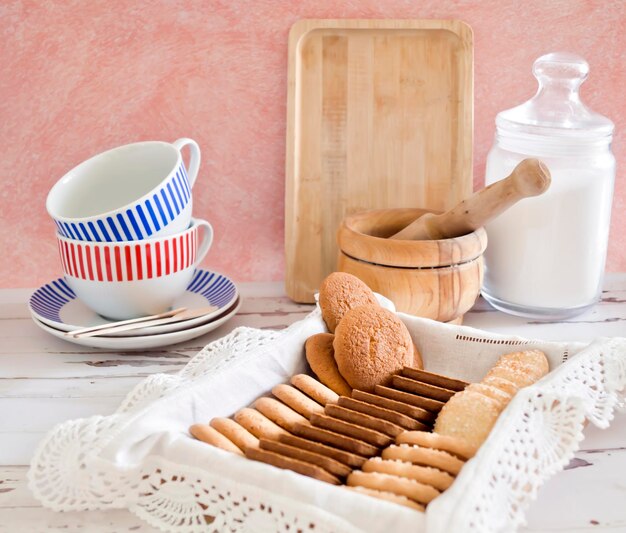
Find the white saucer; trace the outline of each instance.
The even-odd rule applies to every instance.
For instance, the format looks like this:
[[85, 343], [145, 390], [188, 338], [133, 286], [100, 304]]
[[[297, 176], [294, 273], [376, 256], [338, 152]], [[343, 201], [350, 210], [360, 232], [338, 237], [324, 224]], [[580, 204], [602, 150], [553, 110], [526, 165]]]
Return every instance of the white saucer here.
[[[185, 292], [173, 303], [173, 308], [185, 307], [189, 309], [195, 309], [211, 306], [216, 308], [214, 311], [186, 321], [132, 330], [132, 332], [107, 334], [107, 337], [133, 337], [187, 330], [220, 315], [238, 299], [238, 292], [234, 283], [227, 276], [204, 269], [197, 269]], [[34, 319], [57, 330], [66, 331], [107, 324], [113, 321], [97, 314], [80, 301], [66, 283], [64, 279], [60, 278], [41, 287], [29, 299], [29, 309]]]
[[151, 335], [107, 337], [92, 337], [76, 338], [66, 335], [66, 332], [52, 327], [33, 317], [34, 322], [42, 329], [54, 336], [66, 341], [80, 345], [98, 348], [121, 350], [137, 350], [148, 349], [166, 346], [190, 340], [216, 329], [234, 316], [242, 303], [238, 297], [229, 309], [222, 309], [221, 314], [203, 323], [184, 330]]

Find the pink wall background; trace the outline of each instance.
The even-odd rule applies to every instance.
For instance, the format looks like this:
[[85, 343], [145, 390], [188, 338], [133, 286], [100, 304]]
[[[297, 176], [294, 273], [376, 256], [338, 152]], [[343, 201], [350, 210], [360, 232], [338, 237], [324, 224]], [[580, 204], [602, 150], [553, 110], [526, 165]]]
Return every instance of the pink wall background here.
[[140, 2], [116, 0], [86, 2], [82, 0], [33, 1], [5, 0], [0, 6], [0, 217], [0, 287], [33, 287], [60, 275], [53, 226], [44, 210], [47, 191], [60, 176], [88, 156], [118, 145], [146, 139], [173, 140], [184, 135], [197, 139], [203, 151], [203, 163], [195, 189], [195, 214], [212, 221], [218, 238], [205, 263], [240, 280], [278, 280], [283, 278], [283, 215], [287, 50], [287, 36], [290, 26], [299, 18], [459, 18], [473, 26], [475, 42], [475, 128], [474, 171], [476, 188], [482, 185], [485, 158], [493, 139], [495, 113], [527, 99], [536, 90], [530, 67], [535, 58], [550, 51], [565, 50], [583, 55], [592, 67], [582, 93], [590, 107], [612, 118], [616, 125], [614, 146], [618, 167], [607, 270], [626, 271], [626, 148], [626, 99], [624, 95], [626, 48], [626, 2], [558, 0], [485, 0], [480, 2], [427, 0], [304, 0], [291, 2], [276, 0], [147, 0]]

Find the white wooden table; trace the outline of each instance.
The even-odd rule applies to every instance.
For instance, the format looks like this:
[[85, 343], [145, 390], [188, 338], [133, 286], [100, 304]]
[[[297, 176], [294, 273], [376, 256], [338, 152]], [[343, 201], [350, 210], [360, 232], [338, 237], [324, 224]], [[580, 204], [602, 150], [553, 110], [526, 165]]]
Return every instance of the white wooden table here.
[[[37, 443], [54, 424], [72, 418], [111, 414], [130, 389], [148, 375], [158, 372], [174, 373], [207, 343], [242, 325], [263, 328], [283, 328], [306, 315], [312, 307], [295, 304], [285, 297], [280, 283], [242, 284], [243, 305], [238, 315], [215, 332], [181, 345], [139, 353], [125, 353], [88, 349], [59, 340], [42, 332], [31, 320], [25, 303], [32, 291], [21, 289], [0, 291], [0, 531], [16, 532], [61, 531], [117, 532], [154, 530], [126, 511], [56, 513], [43, 508], [30, 494], [26, 484], [27, 466]], [[582, 447], [569, 467], [546, 484], [529, 510], [527, 531], [589, 532], [594, 531], [626, 531], [626, 414], [618, 414], [611, 427], [603, 431], [588, 427]], [[481, 299], [466, 317], [465, 324], [487, 330], [549, 340], [575, 340], [588, 341], [599, 336], [626, 336], [626, 273], [607, 276], [602, 302], [589, 312], [570, 321], [559, 323], [541, 323], [513, 317], [495, 311]]]

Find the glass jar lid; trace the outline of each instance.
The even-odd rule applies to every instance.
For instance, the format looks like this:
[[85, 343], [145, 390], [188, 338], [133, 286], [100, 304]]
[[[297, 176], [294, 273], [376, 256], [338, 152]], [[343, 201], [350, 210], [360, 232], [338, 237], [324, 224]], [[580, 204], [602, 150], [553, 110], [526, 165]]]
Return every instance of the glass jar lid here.
[[533, 74], [538, 82], [538, 90], [534, 97], [519, 106], [500, 112], [496, 118], [496, 125], [500, 133], [537, 135], [561, 138], [564, 141], [568, 140], [600, 140], [611, 141], [614, 125], [612, 121], [588, 108], [580, 99], [579, 88], [589, 74], [589, 65], [582, 57], [569, 53], [556, 52], [541, 56], [533, 63]]

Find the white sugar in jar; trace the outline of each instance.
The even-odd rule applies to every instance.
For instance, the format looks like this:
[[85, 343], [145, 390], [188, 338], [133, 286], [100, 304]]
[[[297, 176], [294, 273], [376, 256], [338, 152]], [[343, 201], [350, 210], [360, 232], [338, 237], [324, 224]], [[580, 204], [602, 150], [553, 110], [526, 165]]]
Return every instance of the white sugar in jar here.
[[591, 111], [580, 101], [578, 90], [588, 73], [588, 64], [581, 58], [571, 54], [553, 53], [541, 57], [534, 62], [533, 71], [539, 82], [539, 90], [531, 100], [515, 108], [502, 112], [496, 117], [496, 141], [488, 156], [486, 170], [486, 185], [505, 178], [522, 159], [532, 156], [541, 160], [548, 166], [552, 176], [551, 186], [543, 195], [522, 200], [486, 226], [489, 242], [485, 255], [485, 276], [482, 294], [496, 308], [513, 314], [543, 319], [559, 319], [574, 316], [594, 305], [600, 297], [607, 250], [615, 171], [615, 160], [610, 148], [614, 124], [608, 119]]

